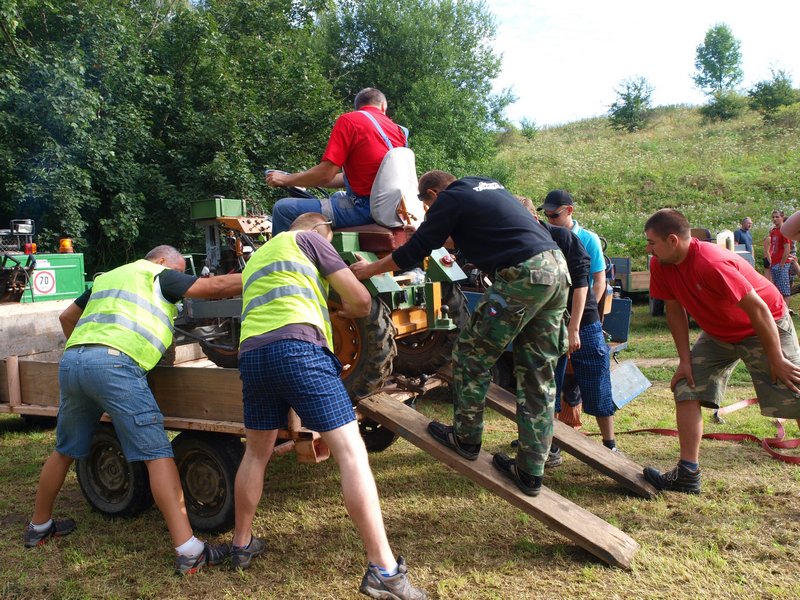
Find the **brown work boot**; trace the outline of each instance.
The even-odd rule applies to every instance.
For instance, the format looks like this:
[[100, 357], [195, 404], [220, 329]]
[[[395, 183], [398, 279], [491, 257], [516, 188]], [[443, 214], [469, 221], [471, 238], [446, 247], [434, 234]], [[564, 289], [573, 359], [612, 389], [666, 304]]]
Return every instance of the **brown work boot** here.
[[398, 559], [398, 574], [384, 578], [375, 564], [369, 564], [359, 589], [361, 593], [373, 598], [381, 600], [427, 600], [427, 594], [422, 590], [411, 585], [407, 575], [407, 567], [404, 559], [401, 555]]

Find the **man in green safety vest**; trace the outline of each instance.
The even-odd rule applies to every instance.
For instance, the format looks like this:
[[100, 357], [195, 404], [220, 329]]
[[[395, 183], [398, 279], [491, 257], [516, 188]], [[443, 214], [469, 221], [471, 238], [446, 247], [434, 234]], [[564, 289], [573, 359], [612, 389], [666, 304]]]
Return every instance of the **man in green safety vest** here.
[[185, 261], [179, 251], [163, 244], [151, 250], [144, 258], [99, 276], [91, 289], [75, 300], [59, 317], [67, 341], [59, 370], [60, 397], [56, 448], [47, 460], [41, 472], [32, 518], [24, 533], [24, 547], [40, 546], [51, 538], [70, 534], [76, 526], [73, 519], [52, 519], [53, 506], [72, 461], [88, 455], [93, 434], [102, 414], [109, 413], [127, 461], [145, 461], [153, 497], [165, 519], [176, 550], [176, 573], [188, 574], [221, 562], [230, 552], [227, 544], [212, 546], [194, 537], [185, 509], [183, 493], [170, 442], [163, 427], [163, 417], [147, 384], [146, 375], [158, 362], [173, 340], [173, 320], [177, 313], [176, 303], [183, 298], [223, 298], [238, 295], [242, 290], [239, 274], [200, 278], [185, 274]]
[[266, 542], [252, 534], [252, 522], [263, 491], [265, 471], [280, 429], [286, 427], [290, 408], [298, 414], [304, 426], [320, 433], [339, 466], [345, 505], [366, 547], [369, 564], [359, 590], [370, 597], [422, 600], [427, 594], [410, 584], [404, 559], [395, 557], [387, 540], [376, 487], [350, 399], [339, 376], [343, 368], [332, 352], [333, 338], [327, 300], [329, 287], [333, 288], [341, 300], [342, 310], [332, 317], [366, 318], [373, 306], [370, 294], [351, 272], [330, 243], [332, 236], [329, 219], [319, 213], [307, 213], [298, 217], [287, 231], [276, 236], [254, 253], [243, 272], [243, 305], [239, 365], [243, 387], [246, 450], [235, 480], [235, 528], [231, 558], [234, 568], [248, 569], [253, 558], [265, 552]]

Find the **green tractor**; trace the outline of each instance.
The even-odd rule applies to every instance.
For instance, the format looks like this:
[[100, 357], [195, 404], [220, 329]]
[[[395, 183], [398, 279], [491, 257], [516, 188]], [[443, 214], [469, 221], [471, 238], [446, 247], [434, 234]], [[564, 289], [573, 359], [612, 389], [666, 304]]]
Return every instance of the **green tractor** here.
[[[386, 273], [364, 282], [373, 297], [370, 315], [359, 319], [332, 318], [334, 351], [343, 366], [342, 379], [354, 403], [362, 398], [378, 391], [392, 374], [415, 378], [424, 377], [449, 362], [453, 345], [460, 329], [468, 319], [467, 301], [457, 282], [467, 277], [447, 249], [441, 248], [431, 253], [419, 267], [410, 272], [398, 274]], [[217, 274], [241, 271], [249, 252], [270, 239], [271, 221], [268, 215], [248, 215], [244, 201], [219, 197], [194, 202], [191, 218], [205, 231], [206, 253], [203, 272]], [[237, 362], [241, 298], [218, 301], [186, 299], [183, 312], [176, 322], [176, 343], [198, 340], [208, 358], [220, 367], [235, 368]], [[391, 229], [374, 224], [334, 230], [333, 244], [348, 265], [358, 260], [357, 255], [371, 261], [377, 260], [404, 244], [413, 231], [406, 227]], [[393, 432], [363, 418], [360, 425], [368, 450], [381, 451], [395, 440]], [[338, 298], [333, 292], [328, 300], [331, 310], [338, 308]]]

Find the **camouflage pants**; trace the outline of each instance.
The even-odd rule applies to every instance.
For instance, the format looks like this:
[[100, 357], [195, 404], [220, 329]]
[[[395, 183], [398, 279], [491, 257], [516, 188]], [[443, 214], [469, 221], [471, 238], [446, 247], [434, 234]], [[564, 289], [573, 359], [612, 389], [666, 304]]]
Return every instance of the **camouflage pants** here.
[[[677, 383], [674, 392], [676, 401], [699, 400], [702, 407], [719, 408], [724, 397], [728, 380], [739, 359], [744, 362], [752, 378], [763, 416], [800, 419], [800, 399], [782, 383], [772, 384], [770, 365], [758, 336], [751, 336], [737, 343], [722, 342], [702, 331], [692, 348], [692, 372], [696, 386], [691, 389], [684, 378]], [[800, 364], [800, 347], [791, 317], [787, 315], [776, 321], [781, 346], [784, 356], [793, 363]]]
[[490, 370], [512, 340], [515, 364], [517, 410], [516, 417], [519, 439], [517, 459], [520, 470], [541, 477], [552, 437], [555, 394], [554, 369], [558, 359], [566, 350], [566, 327], [564, 318], [570, 281], [565, 260], [560, 250], [544, 251], [516, 266], [498, 271], [493, 285], [487, 289], [472, 315], [469, 324], [461, 331], [453, 352], [454, 390], [454, 424], [456, 435], [467, 444], [481, 443], [484, 420], [485, 397], [491, 380]]

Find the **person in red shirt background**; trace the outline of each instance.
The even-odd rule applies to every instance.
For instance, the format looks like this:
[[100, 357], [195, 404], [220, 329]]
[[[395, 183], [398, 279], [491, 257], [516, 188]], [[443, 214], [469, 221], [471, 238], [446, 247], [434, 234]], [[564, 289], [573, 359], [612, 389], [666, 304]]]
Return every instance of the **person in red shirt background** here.
[[[676, 416], [680, 447], [680, 461], [672, 471], [662, 473], [651, 466], [644, 469], [644, 477], [658, 489], [700, 494], [699, 452], [703, 429], [701, 406], [718, 410], [728, 381], [736, 362], [741, 358], [750, 374], [764, 416], [800, 419], [800, 346], [786, 303], [776, 288], [744, 260], [724, 248], [692, 238], [688, 221], [679, 211], [663, 208], [650, 217], [645, 225], [648, 254], [652, 254], [650, 297], [664, 300], [667, 320], [679, 357], [679, 363], [670, 383], [676, 403]], [[687, 311], [703, 330], [690, 349]]]
[[788, 261], [791, 249], [790, 240], [781, 233], [781, 228], [783, 224], [785, 216], [783, 211], [775, 210], [772, 213], [772, 219], [774, 227], [769, 231], [769, 255], [771, 279], [776, 287], [787, 302], [790, 296], [790, 275], [791, 265]]
[[386, 115], [388, 105], [384, 94], [375, 88], [365, 88], [356, 95], [354, 102], [355, 110], [341, 115], [335, 122], [325, 151], [319, 164], [305, 171], [289, 174], [271, 170], [266, 177], [268, 185], [275, 187], [297, 186], [308, 187], [346, 188], [326, 199], [286, 198], [280, 200], [273, 206], [272, 219], [273, 236], [287, 230], [296, 217], [303, 213], [319, 212], [332, 221], [334, 229], [371, 223], [369, 200], [372, 185], [383, 158], [391, 148], [408, 146], [408, 131], [395, 123]]

